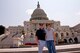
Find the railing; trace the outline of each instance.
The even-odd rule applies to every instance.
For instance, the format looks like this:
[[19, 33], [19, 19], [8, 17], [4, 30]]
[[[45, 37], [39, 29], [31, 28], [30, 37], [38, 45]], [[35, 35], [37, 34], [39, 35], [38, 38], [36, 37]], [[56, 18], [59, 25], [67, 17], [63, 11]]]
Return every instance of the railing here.
[[13, 47], [13, 44], [0, 44], [0, 48], [8, 48]]
[[0, 40], [2, 41], [7, 38], [7, 35]]
[[12, 37], [13, 37], [19, 33], [15, 33]]

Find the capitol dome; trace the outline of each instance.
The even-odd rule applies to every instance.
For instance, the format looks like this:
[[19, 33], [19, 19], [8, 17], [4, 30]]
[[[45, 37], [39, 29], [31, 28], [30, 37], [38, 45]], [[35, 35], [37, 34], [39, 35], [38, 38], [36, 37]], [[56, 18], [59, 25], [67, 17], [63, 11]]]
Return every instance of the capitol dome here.
[[35, 10], [34, 10], [31, 16], [30, 22], [32, 20], [48, 20], [47, 16], [43, 9], [40, 8], [39, 1], [37, 7]]

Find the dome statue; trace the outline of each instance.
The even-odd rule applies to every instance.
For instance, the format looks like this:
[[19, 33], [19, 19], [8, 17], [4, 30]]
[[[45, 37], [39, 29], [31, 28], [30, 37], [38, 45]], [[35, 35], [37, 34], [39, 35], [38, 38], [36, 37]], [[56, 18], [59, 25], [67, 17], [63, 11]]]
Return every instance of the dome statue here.
[[34, 10], [31, 16], [30, 21], [35, 20], [48, 20], [48, 18], [46, 14], [43, 9], [40, 8], [40, 6], [39, 1], [37, 6], [38, 7]]

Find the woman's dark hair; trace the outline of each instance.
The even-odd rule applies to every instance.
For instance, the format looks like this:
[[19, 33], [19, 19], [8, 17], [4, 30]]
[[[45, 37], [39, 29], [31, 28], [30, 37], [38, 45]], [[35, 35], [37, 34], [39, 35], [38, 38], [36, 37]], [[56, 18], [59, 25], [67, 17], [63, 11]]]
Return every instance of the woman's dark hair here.
[[0, 35], [4, 34], [5, 32], [5, 27], [1, 25], [0, 26]]

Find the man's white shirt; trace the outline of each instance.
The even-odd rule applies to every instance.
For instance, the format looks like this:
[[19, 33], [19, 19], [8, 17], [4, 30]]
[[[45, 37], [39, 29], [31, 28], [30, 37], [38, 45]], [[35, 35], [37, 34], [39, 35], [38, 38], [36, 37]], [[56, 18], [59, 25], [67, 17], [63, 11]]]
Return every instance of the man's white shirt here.
[[55, 34], [53, 34], [55, 30], [53, 28], [49, 29], [51, 30], [45, 29], [46, 33], [46, 40], [54, 40], [53, 35]]

